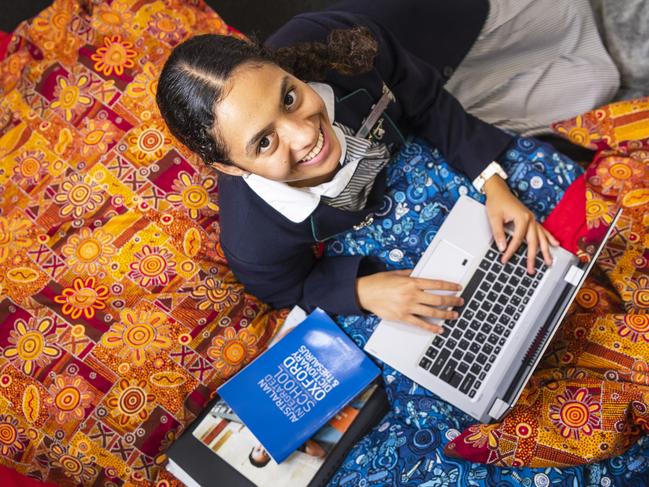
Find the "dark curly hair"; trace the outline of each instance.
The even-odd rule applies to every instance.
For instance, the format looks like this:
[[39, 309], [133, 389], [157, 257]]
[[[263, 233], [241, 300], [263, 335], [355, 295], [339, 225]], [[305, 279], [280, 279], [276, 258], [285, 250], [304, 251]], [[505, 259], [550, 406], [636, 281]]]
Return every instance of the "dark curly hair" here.
[[156, 96], [157, 105], [172, 134], [190, 149], [201, 157], [207, 165], [217, 162], [233, 164], [223, 141], [219, 139], [214, 107], [224, 95], [224, 88], [228, 79], [236, 68], [245, 63], [275, 63], [303, 81], [322, 81], [328, 69], [347, 75], [364, 73], [371, 69], [378, 49], [378, 43], [366, 27], [356, 27], [352, 29], [331, 31], [325, 43], [304, 43], [273, 50], [253, 41], [245, 41], [234, 37], [210, 34], [195, 36], [176, 47], [167, 60], [160, 75]]

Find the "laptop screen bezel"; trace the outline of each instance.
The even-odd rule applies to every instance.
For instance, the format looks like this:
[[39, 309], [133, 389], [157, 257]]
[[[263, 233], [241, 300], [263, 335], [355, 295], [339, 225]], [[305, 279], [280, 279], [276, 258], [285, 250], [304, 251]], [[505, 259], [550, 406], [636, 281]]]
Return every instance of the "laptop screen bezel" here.
[[[508, 404], [510, 409], [516, 403], [529, 379], [538, 364], [542, 358], [550, 342], [556, 333], [559, 326], [565, 317], [577, 294], [595, 264], [610, 238], [622, 214], [623, 209], [619, 207], [607, 231], [590, 261], [583, 264], [582, 274], [575, 285], [566, 282], [566, 286], [555, 306], [555, 309], [551, 312], [543, 326], [539, 330], [547, 329], [549, 332], [535, 359], [526, 364], [525, 361], [522, 362], [519, 371], [514, 377], [507, 391], [503, 396], [502, 400]], [[556, 310], [557, 306], [561, 311]], [[577, 267], [582, 268], [578, 264]]]

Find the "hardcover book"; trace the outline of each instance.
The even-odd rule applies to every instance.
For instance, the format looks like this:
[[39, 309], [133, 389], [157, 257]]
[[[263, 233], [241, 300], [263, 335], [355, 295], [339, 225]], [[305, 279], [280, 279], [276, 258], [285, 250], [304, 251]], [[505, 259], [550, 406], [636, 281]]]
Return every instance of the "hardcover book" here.
[[324, 311], [316, 309], [299, 325], [218, 389], [219, 395], [232, 409], [276, 462], [280, 463], [301, 446], [375, 379], [379, 372], [378, 367], [338, 327]]

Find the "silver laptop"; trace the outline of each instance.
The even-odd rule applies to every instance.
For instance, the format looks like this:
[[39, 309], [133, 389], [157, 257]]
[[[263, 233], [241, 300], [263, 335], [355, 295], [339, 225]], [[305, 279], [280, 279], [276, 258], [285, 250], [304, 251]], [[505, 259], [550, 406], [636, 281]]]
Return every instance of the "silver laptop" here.
[[365, 346], [365, 350], [448, 402], [482, 422], [499, 421], [515, 403], [572, 302], [579, 288], [592, 267], [618, 221], [621, 211], [617, 214], [589, 265], [581, 265], [575, 255], [559, 247], [551, 247], [553, 264], [547, 267], [539, 254], [536, 258], [536, 274], [527, 274], [526, 244], [522, 245], [506, 266], [500, 263], [501, 254], [495, 245], [484, 205], [464, 195], [457, 202], [413, 271], [412, 276], [458, 282], [464, 287], [459, 293], [465, 301], [457, 320], [429, 320], [444, 326], [444, 334], [436, 334], [408, 324], [382, 320]]

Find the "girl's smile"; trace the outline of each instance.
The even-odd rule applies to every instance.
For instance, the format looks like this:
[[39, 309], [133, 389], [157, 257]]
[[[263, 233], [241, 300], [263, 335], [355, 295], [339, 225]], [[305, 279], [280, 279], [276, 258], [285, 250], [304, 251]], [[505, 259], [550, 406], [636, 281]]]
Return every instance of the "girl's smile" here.
[[314, 148], [302, 159], [297, 163], [304, 165], [316, 165], [325, 160], [326, 159], [330, 149], [329, 138], [325, 136], [321, 128], [319, 131], [318, 140]]

